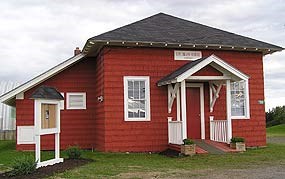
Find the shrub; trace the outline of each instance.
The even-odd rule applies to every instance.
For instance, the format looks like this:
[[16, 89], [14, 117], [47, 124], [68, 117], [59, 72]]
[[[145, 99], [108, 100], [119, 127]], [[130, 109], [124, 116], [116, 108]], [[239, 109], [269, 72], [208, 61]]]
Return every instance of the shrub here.
[[183, 141], [184, 145], [189, 145], [194, 144], [194, 141], [190, 139], [184, 139]]
[[81, 156], [82, 152], [80, 148], [78, 147], [80, 146], [71, 146], [67, 148], [66, 151], [67, 154], [69, 159], [79, 159]]
[[245, 142], [245, 139], [241, 137], [233, 137], [231, 140], [232, 143], [243, 142]]
[[9, 173], [8, 175], [11, 176], [25, 175], [33, 173], [36, 170], [37, 162], [34, 161], [33, 158], [27, 157], [23, 157], [25, 158], [21, 158], [15, 159], [13, 164], [12, 165], [12, 169]]

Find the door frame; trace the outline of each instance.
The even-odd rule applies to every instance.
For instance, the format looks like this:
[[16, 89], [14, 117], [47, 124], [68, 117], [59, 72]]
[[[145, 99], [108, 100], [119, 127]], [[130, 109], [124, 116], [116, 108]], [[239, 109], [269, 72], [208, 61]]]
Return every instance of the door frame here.
[[205, 121], [204, 104], [204, 84], [202, 83], [186, 83], [186, 87], [191, 88], [191, 87], [193, 88], [197, 88], [197, 86], [200, 90], [200, 111], [201, 127], [201, 139], [205, 140]]

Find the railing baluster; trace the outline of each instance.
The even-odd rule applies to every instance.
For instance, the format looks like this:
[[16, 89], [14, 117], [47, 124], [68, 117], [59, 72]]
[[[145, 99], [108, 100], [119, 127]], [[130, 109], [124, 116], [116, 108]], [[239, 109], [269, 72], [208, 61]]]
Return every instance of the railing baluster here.
[[172, 144], [182, 144], [182, 121], [175, 121], [169, 120], [168, 123], [168, 133], [169, 131], [168, 138], [168, 142]]
[[227, 142], [227, 121], [225, 120], [214, 120], [210, 118], [210, 140], [221, 142]]

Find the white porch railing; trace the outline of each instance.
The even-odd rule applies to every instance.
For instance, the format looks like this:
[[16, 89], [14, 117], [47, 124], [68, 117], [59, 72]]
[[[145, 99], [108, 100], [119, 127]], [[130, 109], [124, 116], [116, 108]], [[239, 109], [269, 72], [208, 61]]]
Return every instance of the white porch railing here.
[[172, 119], [170, 116], [168, 119], [168, 139], [170, 144], [179, 144], [179, 145], [183, 143], [182, 134], [182, 121], [172, 121]]
[[219, 142], [227, 143], [227, 120], [214, 120], [214, 117], [212, 116], [210, 116], [210, 140], [216, 141]]

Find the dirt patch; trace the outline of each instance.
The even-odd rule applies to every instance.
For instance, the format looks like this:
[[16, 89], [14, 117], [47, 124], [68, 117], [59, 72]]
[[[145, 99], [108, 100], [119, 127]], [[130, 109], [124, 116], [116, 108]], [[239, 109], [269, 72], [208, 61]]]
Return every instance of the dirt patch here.
[[64, 162], [49, 166], [39, 168], [33, 173], [28, 175], [12, 177], [8, 177], [9, 172], [8, 172], [1, 174], [0, 173], [0, 178], [7, 179], [36, 179], [43, 178], [54, 175], [56, 173], [60, 173], [86, 164], [93, 161], [94, 160], [88, 159], [75, 159], [77, 160], [71, 159], [65, 159]]
[[177, 150], [168, 149], [159, 153], [160, 155], [164, 155], [168, 157], [179, 157], [180, 156], [180, 152], [176, 151]]

